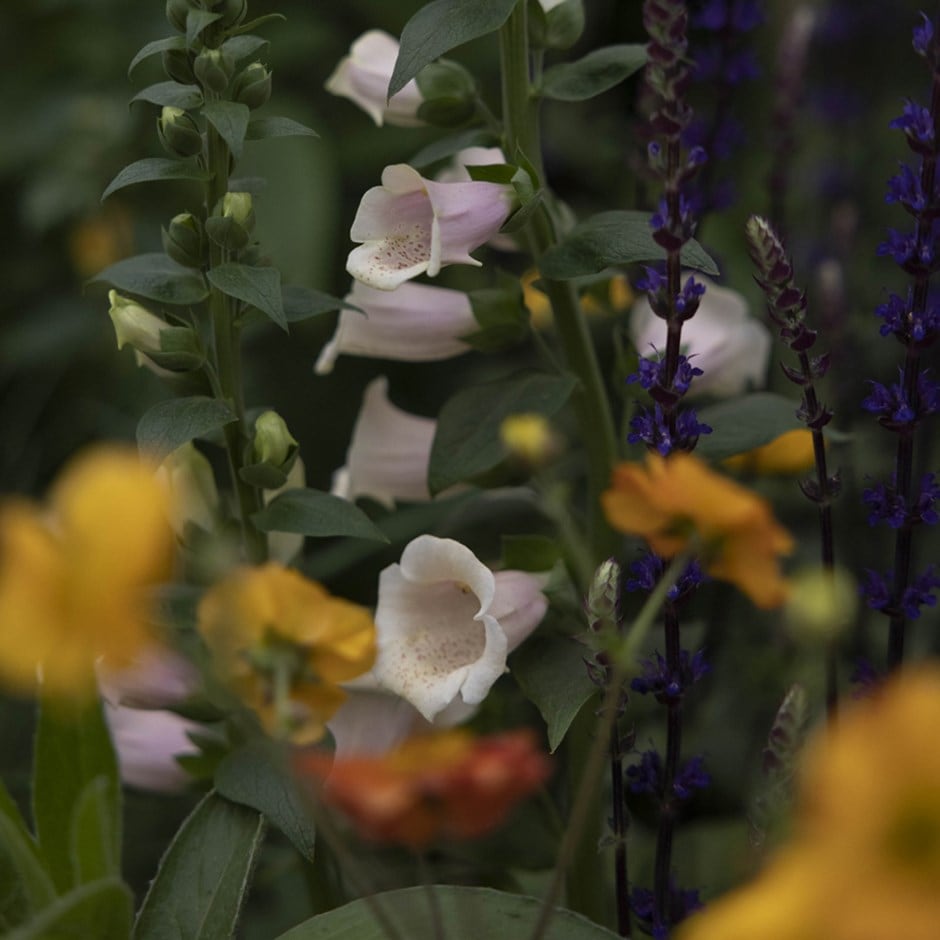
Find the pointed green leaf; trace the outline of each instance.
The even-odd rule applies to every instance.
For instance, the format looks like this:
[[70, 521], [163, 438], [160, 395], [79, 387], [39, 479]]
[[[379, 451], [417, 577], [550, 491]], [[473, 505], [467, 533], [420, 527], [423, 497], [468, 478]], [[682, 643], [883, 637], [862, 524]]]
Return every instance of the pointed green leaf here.
[[279, 116], [256, 118], [250, 121], [245, 135], [247, 140], [259, 140], [271, 138], [295, 136], [302, 136], [319, 137], [316, 131], [290, 118]]
[[252, 515], [251, 520], [262, 532], [287, 532], [318, 537], [341, 536], [369, 539], [387, 542], [387, 538], [355, 504], [325, 492], [304, 488], [288, 490], [276, 497], [261, 511]]
[[283, 286], [282, 291], [283, 304], [286, 318], [289, 323], [301, 321], [315, 316], [345, 308], [350, 309], [356, 309], [344, 300], [333, 296], [321, 291], [301, 286]]
[[[7, 810], [0, 810], [0, 931], [5, 931], [27, 920], [52, 903], [56, 896], [56, 890], [39, 854], [37, 845], [10, 800], [10, 806]], [[0, 789], [3, 799], [9, 799], [5, 789]], [[15, 816], [9, 814], [8, 809], [12, 809]]]
[[405, 25], [401, 35], [400, 49], [388, 88], [389, 98], [399, 91], [427, 65], [456, 47], [497, 30], [506, 22], [517, 0], [435, 0], [420, 8]]
[[218, 793], [231, 801], [247, 806], [260, 812], [286, 835], [301, 854], [310, 861], [314, 859], [315, 831], [310, 813], [290, 769], [285, 750], [273, 741], [263, 739], [250, 742], [224, 758], [216, 771], [214, 781]]
[[712, 434], [700, 436], [695, 453], [705, 459], [719, 461], [731, 456], [743, 453], [770, 442], [785, 432], [804, 427], [796, 415], [799, 403], [783, 396], [765, 392], [760, 392], [712, 405], [697, 411], [698, 419], [713, 428]]
[[140, 419], [137, 429], [137, 440], [140, 450], [158, 463], [178, 447], [194, 439], [216, 430], [236, 420], [236, 416], [228, 404], [205, 396], [193, 396], [160, 402], [150, 408]]
[[[661, 260], [665, 258], [665, 250], [653, 240], [648, 214], [632, 210], [614, 210], [595, 215], [576, 226], [561, 242], [547, 251], [539, 261], [539, 270], [544, 277], [557, 280], [565, 280], [598, 273], [610, 266]], [[712, 276], [718, 276], [720, 272], [715, 263], [694, 239], [682, 248], [681, 260], [684, 267], [691, 268]]]
[[212, 285], [225, 294], [248, 304], [260, 310], [283, 329], [287, 331], [287, 321], [283, 307], [279, 271], [270, 267], [257, 267], [235, 263], [227, 263], [211, 269], [207, 272], [208, 279]]
[[186, 180], [203, 182], [209, 179], [209, 174], [195, 163], [169, 158], [144, 158], [133, 163], [122, 169], [108, 185], [101, 197], [102, 201], [114, 192], [131, 185], [146, 182], [173, 180]]
[[128, 68], [128, 77], [131, 77], [134, 70], [139, 63], [152, 56], [166, 51], [175, 50], [184, 50], [186, 46], [184, 38], [178, 35], [150, 42], [141, 48], [133, 58]]
[[205, 28], [222, 17], [222, 13], [215, 13], [196, 8], [191, 8], [187, 11], [186, 20], [186, 42], [189, 47], [193, 47], [197, 38], [201, 35]]
[[531, 412], [551, 416], [563, 406], [576, 386], [576, 380], [569, 376], [558, 376], [531, 372], [464, 389], [451, 398], [441, 410], [431, 452], [428, 481], [431, 492], [435, 494], [459, 482], [467, 481], [494, 468], [505, 459], [506, 453], [499, 436], [500, 425], [508, 415]]
[[261, 37], [250, 35], [238, 35], [228, 39], [223, 43], [221, 48], [237, 63], [247, 57], [252, 56], [264, 47], [269, 45], [269, 41]]
[[541, 91], [543, 96], [557, 100], [570, 101], [586, 100], [611, 88], [643, 68], [648, 59], [646, 44], [619, 44], [596, 49], [577, 61], [554, 66], [544, 73]]
[[536, 705], [546, 723], [550, 750], [554, 752], [562, 742], [571, 724], [582, 707], [598, 690], [589, 678], [584, 661], [591, 651], [568, 637], [554, 636], [550, 637], [535, 637], [523, 644], [511, 657], [510, 670], [526, 697]]
[[71, 851], [77, 883], [82, 884], [113, 876], [120, 877], [120, 831], [115, 831], [112, 808], [115, 798], [112, 781], [103, 775], [90, 781], [79, 794], [72, 817], [70, 832]]
[[234, 936], [238, 917], [249, 886], [251, 871], [263, 838], [264, 822], [260, 814], [210, 792], [198, 805], [179, 830], [161, 861], [156, 876], [145, 898], [134, 928], [134, 940], [229, 940]]
[[147, 87], [136, 94], [130, 101], [146, 101], [162, 107], [167, 106], [189, 110], [200, 106], [203, 102], [203, 96], [199, 86], [179, 83], [175, 81], [163, 81]]
[[269, 22], [276, 21], [286, 22], [287, 18], [282, 14], [274, 13], [265, 14], [252, 20], [243, 23], [233, 31], [233, 35], [241, 35], [249, 33], [259, 26]]
[[462, 150], [474, 146], [494, 146], [494, 139], [491, 133], [479, 128], [471, 128], [436, 140], [421, 149], [408, 160], [409, 164], [419, 170], [439, 161], [452, 156]]
[[59, 703], [41, 702], [35, 745], [33, 788], [33, 809], [40, 848], [58, 891], [65, 891], [82, 881], [71, 836], [73, 825], [87, 786], [99, 777], [105, 781], [97, 810], [103, 819], [100, 829], [109, 842], [101, 851], [112, 852], [116, 859], [119, 851], [121, 827], [121, 790], [116, 758], [100, 701], [95, 701], [65, 711]]
[[240, 158], [250, 115], [248, 106], [237, 102], [220, 100], [207, 103], [202, 107], [201, 112], [209, 122], [213, 125], [227, 145], [236, 160]]
[[197, 270], [181, 266], [164, 254], [156, 252], [138, 255], [115, 263], [89, 280], [89, 284], [101, 283], [122, 291], [164, 304], [186, 306], [198, 304], [208, 296], [208, 289], [202, 276]]
[[82, 885], [59, 898], [28, 923], [5, 935], [5, 940], [107, 940], [126, 940], [130, 936], [133, 912], [133, 896], [127, 885], [114, 877]]
[[[434, 884], [433, 889], [443, 923], [443, 934], [449, 940], [518, 940], [529, 937], [540, 917], [542, 904], [541, 900], [486, 888]], [[280, 935], [276, 940], [386, 940], [388, 935], [373, 912], [373, 905], [361, 898], [342, 907], [314, 917]], [[398, 930], [398, 935], [409, 940], [422, 940], [435, 936], [426, 885], [377, 894], [374, 900]], [[616, 934], [571, 911], [556, 909], [547, 928], [542, 935], [543, 940], [615, 940]]]

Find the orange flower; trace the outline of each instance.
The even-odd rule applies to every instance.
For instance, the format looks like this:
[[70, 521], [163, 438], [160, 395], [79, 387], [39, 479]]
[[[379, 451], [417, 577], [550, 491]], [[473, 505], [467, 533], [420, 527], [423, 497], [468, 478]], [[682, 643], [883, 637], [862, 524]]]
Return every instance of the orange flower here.
[[295, 570], [273, 563], [254, 568], [241, 567], [206, 592], [198, 608], [198, 628], [215, 657], [220, 672], [260, 717], [268, 731], [288, 734], [298, 743], [311, 743], [324, 735], [326, 722], [347, 697], [338, 684], [359, 676], [371, 667], [375, 653], [375, 628], [368, 610], [345, 599], [333, 597], [319, 584], [309, 580]]
[[753, 493], [710, 469], [706, 464], [689, 454], [677, 453], [665, 459], [655, 454], [648, 455], [645, 466], [623, 462], [614, 469], [611, 488], [602, 493], [602, 505], [609, 524], [619, 531], [644, 537], [654, 551], [669, 559], [685, 548], [693, 534], [701, 540], [705, 569], [714, 577], [734, 583], [759, 607], [770, 608], [780, 605], [786, 599], [787, 585], [780, 572], [778, 558], [792, 550], [793, 539], [776, 521], [768, 504]]
[[322, 781], [317, 792], [324, 802], [349, 815], [363, 837], [420, 849], [439, 839], [464, 839], [477, 837], [497, 827], [516, 803], [539, 787], [550, 774], [548, 757], [537, 750], [533, 733], [518, 731], [477, 739], [464, 730], [453, 730], [414, 737], [387, 754], [377, 757], [352, 757], [333, 761], [333, 755], [317, 751], [300, 755], [295, 762], [296, 773], [309, 780]]
[[722, 463], [727, 468], [737, 472], [763, 476], [768, 475], [790, 476], [802, 473], [814, 466], [815, 458], [812, 432], [805, 428], [788, 431], [763, 446], [751, 450], [725, 459]]

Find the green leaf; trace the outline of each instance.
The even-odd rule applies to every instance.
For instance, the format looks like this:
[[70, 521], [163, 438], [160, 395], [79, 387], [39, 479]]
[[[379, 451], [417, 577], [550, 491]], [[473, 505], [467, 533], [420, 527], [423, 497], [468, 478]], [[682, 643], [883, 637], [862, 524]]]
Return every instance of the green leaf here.
[[211, 284], [225, 294], [248, 304], [260, 310], [283, 329], [287, 331], [287, 321], [283, 307], [280, 282], [280, 273], [273, 267], [257, 267], [235, 263], [227, 263], [208, 270], [207, 277]]
[[100, 837], [107, 841], [96, 848], [89, 842], [86, 853], [112, 854], [115, 861], [119, 853], [121, 826], [121, 788], [116, 758], [100, 701], [96, 700], [65, 712], [59, 703], [41, 702], [35, 745], [33, 781], [33, 811], [40, 848], [58, 891], [65, 891], [81, 882], [82, 876], [72, 837], [77, 815], [88, 811], [82, 808], [87, 785], [100, 777], [104, 782], [96, 812], [102, 818], [98, 833], [85, 830], [84, 835], [90, 840]]
[[0, 930], [6, 930], [25, 921], [53, 902], [56, 896], [56, 890], [40, 856], [35, 841], [23, 822], [5, 789], [0, 783], [0, 803], [6, 804], [0, 808]]
[[156, 461], [161, 461], [176, 448], [192, 440], [224, 426], [236, 420], [236, 415], [227, 403], [204, 396], [171, 399], [152, 406], [141, 418], [137, 427], [137, 440], [140, 450]]
[[471, 128], [436, 140], [421, 149], [408, 160], [409, 164], [419, 170], [453, 155], [464, 149], [475, 146], [494, 146], [493, 134], [485, 130], [478, 128]]
[[130, 936], [133, 912], [133, 898], [129, 887], [117, 878], [108, 878], [80, 886], [60, 897], [30, 922], [5, 935], [5, 940], [85, 940], [126, 940]]
[[186, 17], [186, 41], [188, 46], [193, 47], [197, 38], [201, 35], [205, 28], [222, 17], [222, 13], [215, 13], [191, 7], [187, 12]]
[[619, 44], [596, 49], [577, 61], [554, 66], [544, 73], [541, 92], [544, 97], [565, 101], [579, 101], [588, 99], [608, 90], [643, 68], [647, 61], [646, 44]]
[[785, 432], [804, 427], [795, 415], [800, 403], [786, 397], [766, 392], [760, 392], [716, 404], [697, 410], [698, 419], [713, 428], [712, 434], [700, 436], [695, 453], [704, 459], [719, 461], [731, 456], [745, 452], [768, 443]]
[[128, 77], [131, 77], [134, 70], [139, 63], [152, 56], [166, 51], [175, 50], [184, 50], [186, 46], [184, 38], [178, 35], [150, 42], [141, 48], [133, 58], [128, 68]]
[[162, 107], [167, 106], [189, 110], [200, 106], [204, 100], [200, 88], [196, 85], [181, 84], [175, 81], [163, 81], [144, 88], [131, 99], [132, 103], [136, 101], [146, 101]]
[[164, 304], [187, 306], [198, 304], [208, 296], [208, 289], [201, 274], [194, 269], [183, 267], [163, 253], [156, 252], [138, 255], [115, 263], [89, 280], [89, 284], [102, 283], [122, 291]]
[[112, 809], [115, 798], [113, 791], [114, 782], [104, 776], [99, 776], [90, 781], [78, 796], [72, 816], [70, 834], [71, 851], [77, 883], [81, 884], [93, 882], [111, 876], [120, 877], [120, 831], [114, 831], [114, 815]]
[[261, 37], [250, 35], [238, 35], [228, 39], [223, 43], [221, 48], [237, 63], [247, 57], [252, 56], [263, 48], [269, 45], [269, 41]]
[[456, 47], [497, 30], [506, 22], [517, 0], [435, 0], [417, 11], [406, 24], [401, 34], [400, 49], [388, 88], [389, 98], [398, 92], [427, 65]]
[[428, 484], [433, 495], [456, 483], [467, 481], [496, 467], [507, 456], [499, 435], [500, 424], [508, 415], [533, 412], [549, 416], [555, 413], [564, 405], [576, 386], [576, 380], [570, 376], [556, 376], [533, 372], [523, 372], [512, 377], [464, 389], [451, 398], [441, 409], [430, 458]]
[[[647, 213], [631, 210], [614, 210], [595, 215], [576, 226], [561, 242], [547, 251], [539, 261], [539, 270], [544, 277], [557, 280], [565, 280], [598, 273], [609, 266], [661, 260], [665, 258], [665, 250], [653, 240]], [[683, 247], [681, 255], [682, 265], [717, 277], [720, 273], [715, 263], [694, 239]]]
[[131, 185], [146, 182], [173, 180], [207, 181], [210, 175], [195, 163], [169, 158], [144, 158], [133, 163], [122, 169], [107, 186], [101, 197], [102, 201], [114, 192]]
[[286, 491], [275, 498], [261, 511], [252, 515], [252, 522], [263, 532], [287, 532], [318, 537], [343, 536], [388, 542], [387, 538], [364, 513], [353, 503], [324, 492], [307, 488], [298, 488]]
[[301, 286], [283, 286], [282, 291], [283, 306], [286, 318], [289, 323], [301, 321], [316, 316], [345, 308], [350, 309], [356, 309], [344, 300], [333, 296], [321, 291]]
[[[529, 936], [541, 913], [542, 902], [536, 899], [485, 888], [435, 884], [432, 889], [440, 908], [446, 940], [518, 940]], [[280, 935], [276, 940], [386, 940], [387, 935], [368, 902], [360, 899], [342, 907], [314, 917]], [[428, 886], [419, 886], [378, 894], [374, 899], [398, 930], [399, 936], [415, 940], [435, 936], [427, 896]], [[570, 911], [556, 909], [542, 940], [614, 940], [616, 934]]]
[[269, 22], [276, 21], [286, 22], [287, 18], [282, 14], [274, 13], [265, 14], [252, 20], [243, 23], [233, 31], [233, 35], [241, 35], [249, 33], [259, 26]]
[[233, 937], [240, 909], [248, 889], [252, 867], [263, 838], [264, 822], [260, 814], [210, 792], [197, 806], [181, 827], [161, 860], [156, 877], [147, 893], [134, 928], [134, 940], [228, 940]]
[[309, 811], [288, 764], [286, 751], [271, 740], [262, 739], [251, 742], [228, 755], [220, 764], [215, 775], [215, 786], [218, 793], [231, 801], [247, 806], [260, 812], [288, 837], [298, 851], [308, 860], [313, 861], [315, 845], [315, 831]]
[[281, 116], [260, 117], [251, 120], [247, 128], [245, 139], [250, 140], [258, 140], [281, 137], [300, 136], [319, 137], [318, 133], [301, 123], [289, 118]]
[[582, 707], [598, 690], [589, 678], [584, 660], [592, 652], [569, 637], [536, 637], [525, 642], [511, 657], [510, 670], [526, 697], [536, 705], [546, 723], [550, 750], [554, 752], [562, 742], [572, 722]]
[[243, 103], [220, 100], [207, 103], [202, 107], [201, 112], [207, 120], [217, 131], [227, 145], [236, 161], [240, 159], [248, 125], [250, 113], [250, 109]]

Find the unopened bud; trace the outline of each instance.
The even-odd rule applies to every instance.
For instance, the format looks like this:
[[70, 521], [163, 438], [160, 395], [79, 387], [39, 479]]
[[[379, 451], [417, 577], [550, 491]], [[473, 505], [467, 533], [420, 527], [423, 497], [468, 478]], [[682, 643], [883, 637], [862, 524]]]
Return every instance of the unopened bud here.
[[190, 213], [182, 213], [173, 217], [167, 229], [162, 230], [162, 239], [165, 253], [178, 263], [187, 267], [201, 267], [205, 259], [206, 240], [200, 221]]
[[252, 459], [257, 463], [264, 463], [281, 469], [296, 453], [298, 442], [294, 439], [282, 417], [275, 412], [270, 410], [261, 414], [255, 422], [252, 446]]
[[247, 4], [246, 0], [222, 0], [213, 4], [213, 11], [223, 14], [219, 23], [225, 28], [229, 28], [242, 22], [247, 14]]
[[248, 245], [255, 221], [251, 194], [246, 192], [231, 192], [225, 194], [216, 206], [214, 214], [207, 219], [205, 227], [207, 235], [216, 243], [230, 250], [242, 250]]
[[172, 327], [134, 300], [123, 296], [113, 289], [109, 294], [110, 307], [109, 312], [115, 331], [118, 349], [128, 345], [152, 359], [157, 365], [172, 371], [190, 371], [201, 366], [205, 360], [194, 333], [189, 327]]
[[234, 71], [234, 64], [230, 56], [221, 49], [204, 48], [197, 56], [194, 63], [194, 73], [202, 86], [220, 94], [225, 91]]
[[502, 422], [499, 429], [500, 438], [505, 448], [513, 458], [531, 467], [538, 467], [546, 464], [556, 456], [559, 450], [559, 441], [549, 422], [543, 415], [535, 413], [521, 413], [508, 416]]
[[853, 578], [842, 568], [831, 569], [817, 568], [796, 574], [791, 581], [791, 587], [784, 611], [786, 625], [789, 632], [795, 639], [808, 643], [828, 642], [842, 635], [855, 618], [858, 602], [858, 593]]
[[194, 120], [187, 112], [180, 108], [164, 106], [157, 124], [159, 137], [165, 149], [174, 156], [189, 157], [201, 152], [203, 144], [202, 137]]
[[417, 117], [424, 122], [446, 127], [462, 124], [474, 113], [476, 106], [476, 84], [472, 75], [458, 63], [443, 59], [426, 66], [415, 79], [423, 100], [417, 111]]
[[168, 21], [178, 32], [186, 33], [186, 25], [187, 15], [191, 7], [189, 0], [167, 0], [165, 8], [165, 14]]
[[581, 37], [585, 23], [583, 0], [529, 0], [528, 18], [529, 40], [531, 46], [536, 49], [568, 49]]
[[621, 571], [619, 563], [615, 559], [611, 558], [603, 562], [597, 569], [589, 589], [587, 601], [587, 610], [591, 629], [596, 632], [615, 632], [619, 626], [619, 587]]
[[209, 533], [213, 530], [218, 514], [219, 498], [214, 474], [208, 459], [189, 441], [169, 454], [157, 470], [157, 477], [162, 480], [170, 491], [172, 510], [171, 524], [175, 532], [182, 537], [188, 524], [195, 524]]
[[185, 50], [171, 49], [162, 53], [162, 63], [164, 71], [169, 78], [183, 84], [192, 84], [195, 80], [191, 57]]
[[272, 87], [271, 73], [259, 60], [250, 64], [236, 76], [233, 84], [232, 97], [236, 102], [244, 104], [250, 109], [254, 110], [265, 104], [270, 98]]

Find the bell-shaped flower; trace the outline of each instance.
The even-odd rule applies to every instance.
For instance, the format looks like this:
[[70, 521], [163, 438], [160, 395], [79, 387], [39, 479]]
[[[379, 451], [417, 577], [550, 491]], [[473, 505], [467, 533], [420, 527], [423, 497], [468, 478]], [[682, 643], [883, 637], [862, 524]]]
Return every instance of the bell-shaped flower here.
[[349, 254], [346, 269], [353, 277], [371, 287], [381, 290], [393, 290], [406, 281], [423, 273], [433, 277], [447, 264], [480, 265], [468, 254], [496, 234], [510, 213], [514, 198], [511, 187], [502, 184], [480, 181], [444, 183], [427, 180], [406, 163], [385, 167], [381, 186], [370, 189], [363, 196], [350, 232], [351, 241], [362, 243]]
[[333, 475], [332, 494], [351, 500], [366, 495], [392, 508], [396, 501], [425, 501], [431, 498], [427, 483], [428, 466], [436, 425], [433, 419], [412, 415], [400, 409], [388, 400], [388, 380], [383, 376], [373, 380], [366, 388], [361, 409], [355, 423], [345, 465]]
[[499, 147], [483, 147], [475, 146], [462, 149], [455, 153], [447, 165], [434, 176], [437, 182], [454, 182], [469, 181], [471, 177], [467, 166], [479, 166], [498, 165], [507, 163], [504, 153]]
[[[721, 398], [732, 397], [752, 388], [764, 387], [771, 346], [771, 335], [766, 326], [750, 315], [746, 299], [736, 291], [713, 284], [696, 273], [695, 278], [707, 285], [696, 314], [684, 323], [682, 329], [682, 351], [703, 374], [691, 383], [687, 396], [709, 395]], [[663, 320], [654, 314], [646, 296], [636, 302], [630, 315], [630, 336], [640, 356], [648, 356], [654, 349], [665, 350], [666, 328]]]
[[547, 607], [539, 577], [518, 572], [493, 573], [464, 544], [423, 534], [404, 548], [400, 563], [389, 566], [380, 574], [376, 624], [377, 657], [373, 672], [379, 684], [412, 703], [429, 722], [455, 702], [478, 705], [505, 670], [507, 655], [538, 625]]
[[315, 369], [318, 374], [330, 374], [338, 356], [346, 354], [413, 362], [437, 361], [461, 355], [472, 348], [460, 338], [480, 329], [467, 296], [464, 292], [422, 284], [403, 283], [394, 290], [378, 290], [354, 280], [350, 293], [344, 298], [363, 312], [344, 308], [340, 313], [334, 335], [321, 351]]
[[341, 60], [325, 85], [327, 91], [348, 98], [361, 108], [380, 126], [384, 123], [396, 126], [413, 127], [425, 124], [416, 114], [424, 99], [415, 80], [411, 80], [398, 92], [389, 99], [387, 93], [390, 80], [399, 51], [399, 42], [393, 37], [382, 30], [370, 30], [358, 38], [351, 47], [349, 55]]

